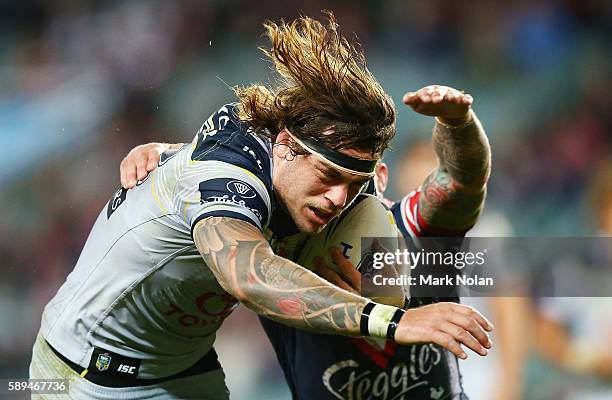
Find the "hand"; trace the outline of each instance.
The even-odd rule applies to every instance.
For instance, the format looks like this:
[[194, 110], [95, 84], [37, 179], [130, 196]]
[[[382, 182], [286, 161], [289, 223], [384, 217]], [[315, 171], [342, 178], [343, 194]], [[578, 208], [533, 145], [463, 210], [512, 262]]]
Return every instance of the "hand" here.
[[314, 259], [315, 268], [314, 272], [321, 277], [331, 283], [343, 289], [355, 294], [360, 295], [361, 291], [361, 274], [351, 262], [345, 258], [341, 251], [335, 247], [331, 247], [329, 252], [334, 262], [338, 268], [338, 272], [328, 266], [322, 258], [318, 257]]
[[[400, 288], [390, 288], [386, 296], [371, 296], [362, 292], [362, 274], [342, 253], [337, 247], [330, 247], [329, 253], [334, 263], [337, 267], [335, 269], [329, 266], [322, 257], [318, 257], [313, 260], [315, 267], [314, 272], [322, 278], [335, 285], [356, 295], [368, 297], [375, 302], [394, 306], [400, 308], [404, 308], [406, 301], [406, 297], [404, 291]], [[385, 264], [382, 269], [378, 270], [376, 273], [386, 277], [398, 278], [398, 273], [394, 265], [389, 265]], [[373, 241], [372, 250], [378, 252], [388, 252], [377, 239]], [[365, 293], [374, 289], [366, 286]], [[366, 281], [366, 285], [372, 280], [369, 277]], [[362, 264], [361, 268], [371, 269]]]
[[409, 92], [404, 95], [403, 102], [418, 113], [429, 116], [439, 117], [442, 122], [451, 125], [459, 125], [465, 122], [469, 119], [469, 111], [473, 101], [472, 96], [447, 86], [431, 85], [422, 88], [415, 92]]
[[153, 143], [140, 145], [132, 149], [121, 162], [120, 167], [120, 178], [122, 187], [129, 189], [133, 188], [136, 184], [138, 180], [143, 180], [148, 174], [156, 168], [162, 153], [170, 149], [177, 148], [181, 144]]
[[468, 358], [460, 345], [464, 345], [480, 355], [485, 356], [492, 344], [486, 331], [492, 331], [493, 325], [481, 314], [473, 308], [468, 306], [449, 302], [442, 302], [406, 310], [400, 321], [395, 334], [395, 339], [398, 344], [435, 343], [449, 350], [461, 359]]
[[[361, 279], [362, 275], [358, 269], [347, 259], [337, 247], [330, 247], [329, 252], [333, 262], [337, 267], [337, 271], [327, 265], [323, 258], [319, 257], [314, 259], [315, 268], [313, 272], [329, 282], [343, 289], [355, 294], [360, 295], [362, 290]], [[385, 265], [383, 268], [383, 275], [397, 277], [397, 272], [393, 266]], [[374, 240], [372, 244], [372, 250], [376, 252], [388, 252], [388, 250], [382, 246], [378, 240]]]

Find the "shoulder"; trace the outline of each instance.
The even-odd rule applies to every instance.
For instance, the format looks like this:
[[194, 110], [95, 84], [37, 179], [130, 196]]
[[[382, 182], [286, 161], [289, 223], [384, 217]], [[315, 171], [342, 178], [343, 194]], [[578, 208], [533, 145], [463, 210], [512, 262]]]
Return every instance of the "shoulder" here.
[[179, 187], [176, 194], [180, 201], [189, 206], [179, 208], [187, 214], [187, 219], [192, 228], [198, 220], [211, 216], [223, 216], [241, 219], [251, 223], [261, 229], [268, 224], [273, 207], [271, 144], [269, 140], [255, 135], [250, 127], [239, 120], [235, 104], [227, 104], [212, 114], [200, 128], [184, 160]]
[[398, 202], [394, 202], [391, 206], [391, 210], [398, 226], [404, 237], [414, 237], [425, 236], [419, 220], [419, 213], [418, 206], [420, 194], [420, 188], [409, 193]]
[[237, 103], [231, 103], [225, 105], [211, 115], [198, 131], [191, 157], [191, 162], [208, 161], [221, 161], [246, 170], [263, 179], [265, 184], [271, 184], [266, 177], [270, 175], [271, 167], [271, 154], [272, 148], [269, 139], [259, 136], [247, 125], [239, 120], [237, 113]]
[[257, 135], [250, 126], [242, 122], [238, 117], [237, 103], [230, 103], [223, 106], [209, 117], [200, 128], [192, 145], [188, 169], [198, 177], [200, 193], [209, 193], [211, 189], [224, 187], [230, 197], [235, 194], [247, 199], [259, 192], [269, 206], [273, 198], [272, 179], [272, 147], [269, 139]]
[[404, 196], [400, 201], [392, 204], [391, 209], [397, 224], [404, 237], [413, 237], [436, 236], [443, 237], [450, 236], [463, 237], [469, 229], [458, 231], [452, 231], [435, 228], [428, 225], [421, 215], [420, 206], [420, 199], [422, 195], [421, 187]]

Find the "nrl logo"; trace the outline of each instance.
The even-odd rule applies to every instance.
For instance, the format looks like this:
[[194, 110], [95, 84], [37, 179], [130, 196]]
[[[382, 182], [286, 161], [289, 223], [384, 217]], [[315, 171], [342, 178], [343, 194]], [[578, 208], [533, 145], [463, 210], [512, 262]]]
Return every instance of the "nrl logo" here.
[[237, 194], [246, 199], [257, 197], [255, 191], [247, 184], [240, 181], [234, 180], [229, 182], [228, 182], [226, 186], [228, 190], [232, 193]]
[[111, 362], [111, 356], [107, 353], [103, 353], [105, 354], [99, 354], [97, 359], [96, 362], [96, 367], [100, 372], [108, 370]]

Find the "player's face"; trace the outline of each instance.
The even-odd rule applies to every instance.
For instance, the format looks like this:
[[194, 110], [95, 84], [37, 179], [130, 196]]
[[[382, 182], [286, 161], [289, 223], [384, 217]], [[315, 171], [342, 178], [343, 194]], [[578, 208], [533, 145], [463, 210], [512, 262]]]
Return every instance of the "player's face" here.
[[[274, 162], [274, 174], [273, 181], [275, 192], [281, 203], [296, 225], [302, 232], [315, 233], [320, 231], [348, 205], [349, 205], [369, 178], [351, 174], [338, 170], [315, 155], [305, 155], [292, 158], [283, 156], [286, 146], [284, 150], [275, 153]], [[371, 158], [370, 153], [356, 150], [342, 150], [343, 153], [359, 158]]]

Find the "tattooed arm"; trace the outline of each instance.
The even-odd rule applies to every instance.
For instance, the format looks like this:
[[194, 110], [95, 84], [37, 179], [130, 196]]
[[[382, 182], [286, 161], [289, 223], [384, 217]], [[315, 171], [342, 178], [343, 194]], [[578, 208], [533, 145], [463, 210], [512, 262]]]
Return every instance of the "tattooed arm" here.
[[421, 216], [429, 226], [448, 231], [461, 231], [470, 228], [476, 221], [483, 205], [486, 193], [486, 184], [490, 173], [491, 155], [489, 144], [482, 125], [471, 108], [472, 97], [454, 89], [442, 86], [430, 86], [404, 96], [404, 102], [418, 112], [426, 115], [438, 117], [433, 132], [433, 145], [439, 160], [439, 167], [427, 177], [422, 185], [419, 205]]
[[[200, 253], [222, 287], [229, 293], [257, 313], [298, 328], [320, 332], [359, 336], [362, 311], [369, 300], [338, 288], [306, 269], [282, 257], [275, 255], [260, 231], [249, 223], [236, 219], [221, 217], [209, 217], [198, 222], [194, 229], [194, 240]], [[490, 331], [493, 327], [479, 312], [468, 306], [443, 302], [408, 310], [403, 314], [395, 334], [395, 341], [400, 344], [426, 343], [433, 342], [448, 349], [459, 357], [466, 358], [460, 343], [484, 356], [491, 344], [485, 330]], [[143, 159], [148, 162], [152, 157], [156, 166], [160, 151], [149, 152], [151, 146], [155, 151], [156, 143], [132, 150], [122, 165], [122, 176], [124, 171], [124, 165], [135, 165]]]
[[[259, 230], [247, 222], [225, 217], [209, 217], [197, 223], [194, 230], [194, 240], [202, 256], [222, 287], [241, 302], [259, 314], [298, 328], [324, 333], [360, 335], [361, 312], [369, 300], [336, 287], [304, 268], [282, 257], [275, 255]], [[396, 343], [404, 344], [433, 342], [445, 347], [458, 356], [465, 357], [460, 343], [484, 356], [491, 345], [487, 332], [493, 327], [479, 312], [468, 306], [451, 303], [438, 303], [406, 311], [401, 318], [395, 334]]]
[[361, 313], [368, 300], [340, 289], [334, 286], [303, 267], [275, 254], [259, 230], [246, 222], [234, 219], [221, 217], [212, 217], [201, 221], [196, 226], [194, 232], [194, 240], [204, 259], [223, 288], [245, 305], [259, 314], [298, 328], [312, 330], [324, 333], [336, 333], [348, 335], [359, 335], [359, 325]]

